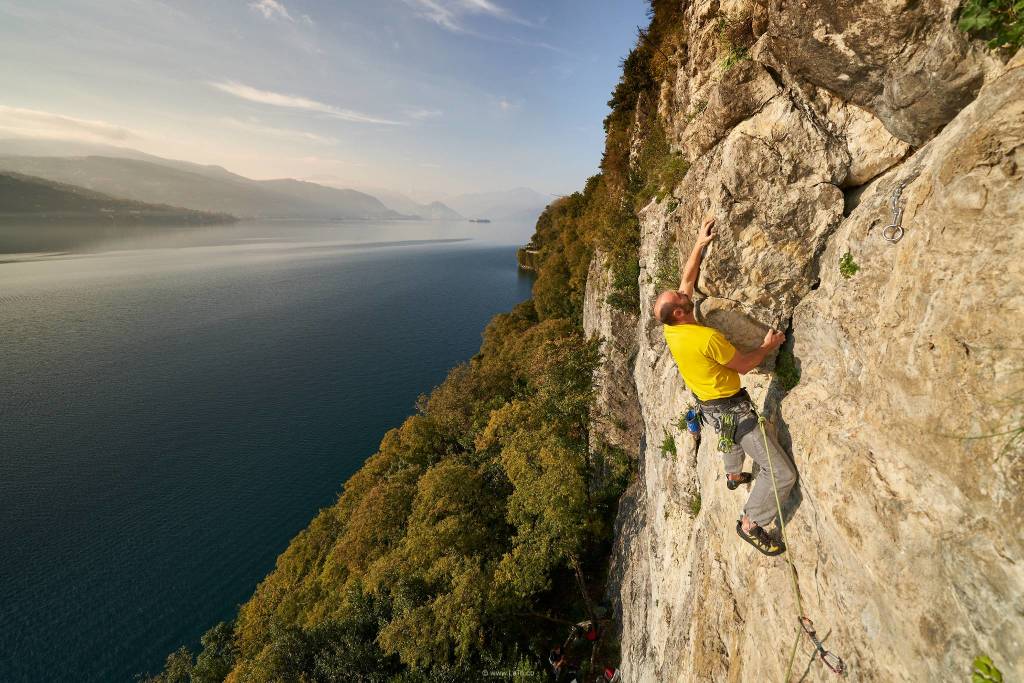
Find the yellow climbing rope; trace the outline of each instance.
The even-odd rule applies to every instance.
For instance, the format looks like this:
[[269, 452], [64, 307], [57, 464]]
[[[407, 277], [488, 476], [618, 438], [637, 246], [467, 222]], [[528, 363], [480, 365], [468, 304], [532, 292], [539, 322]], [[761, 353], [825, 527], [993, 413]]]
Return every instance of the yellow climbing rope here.
[[[786, 548], [785, 554], [789, 567], [798, 610], [798, 616], [802, 617], [804, 613], [802, 603], [802, 598], [799, 588], [797, 575], [791, 554], [791, 548], [786, 533], [780, 498], [778, 492], [772, 457], [772, 452], [769, 445], [765, 428], [765, 418], [758, 414], [758, 423], [764, 442], [766, 456], [768, 460], [773, 490], [777, 506], [778, 517], [782, 538]], [[783, 681], [788, 683], [789, 681], [801, 630], [797, 629]]]
[[787, 550], [786, 556], [791, 572], [791, 576], [798, 609], [799, 615], [803, 616], [802, 596], [799, 589], [796, 571], [791, 556], [789, 542], [786, 533], [781, 504], [777, 488], [777, 483], [769, 445], [765, 428], [765, 417], [758, 415], [758, 424], [764, 441], [765, 449], [768, 460], [774, 495], [777, 506], [778, 517], [782, 538]]
[[841, 675], [845, 670], [845, 666], [842, 660], [832, 653], [825, 650], [813, 630], [812, 622], [805, 616], [798, 581], [797, 573], [791, 555], [792, 550], [787, 537], [781, 504], [778, 492], [771, 451], [768, 441], [765, 426], [765, 418], [758, 414], [758, 423], [764, 442], [766, 456], [768, 460], [774, 496], [776, 501], [779, 524], [783, 542], [786, 549], [786, 558], [789, 566], [798, 612], [798, 621], [801, 625], [797, 630], [783, 681], [789, 683], [801, 630], [807, 633], [816, 647], [816, 654], [820, 654], [822, 661], [834, 672]]

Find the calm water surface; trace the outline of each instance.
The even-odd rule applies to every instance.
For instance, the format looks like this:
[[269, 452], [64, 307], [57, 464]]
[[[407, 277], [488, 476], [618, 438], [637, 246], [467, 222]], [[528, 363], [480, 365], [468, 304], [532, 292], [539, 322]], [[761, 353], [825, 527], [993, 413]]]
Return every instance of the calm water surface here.
[[158, 670], [166, 654], [185, 642], [194, 648], [203, 630], [233, 615], [290, 540], [320, 508], [332, 502], [346, 480], [374, 450], [382, 435], [412, 412], [416, 397], [442, 381], [448, 369], [475, 353], [486, 320], [529, 296], [530, 282], [516, 272], [513, 244], [527, 241], [533, 226], [414, 223], [349, 224], [245, 223], [232, 226], [195, 228], [0, 227], [0, 681], [128, 681], [137, 673]]

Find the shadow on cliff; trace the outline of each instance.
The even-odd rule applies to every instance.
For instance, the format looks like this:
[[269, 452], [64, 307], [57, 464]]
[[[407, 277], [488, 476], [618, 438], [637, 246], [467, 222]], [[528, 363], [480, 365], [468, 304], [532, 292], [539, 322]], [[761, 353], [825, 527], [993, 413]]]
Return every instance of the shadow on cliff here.
[[641, 434], [639, 457], [635, 465], [636, 469], [626, 490], [620, 498], [615, 519], [614, 542], [605, 588], [604, 601], [611, 605], [613, 614], [613, 633], [617, 641], [621, 640], [623, 624], [622, 592], [625, 587], [625, 573], [628, 568], [625, 559], [634, 557], [643, 551], [640, 539], [644, 524], [643, 510], [645, 503], [646, 488], [643, 476], [637, 473], [643, 472], [646, 447], [646, 434]]

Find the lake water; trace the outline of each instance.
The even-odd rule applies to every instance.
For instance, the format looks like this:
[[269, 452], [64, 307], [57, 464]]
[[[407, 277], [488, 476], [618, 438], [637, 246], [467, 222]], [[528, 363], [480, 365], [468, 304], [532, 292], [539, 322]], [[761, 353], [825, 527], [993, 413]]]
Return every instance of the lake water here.
[[0, 227], [0, 681], [129, 681], [136, 673], [159, 670], [166, 655], [183, 643], [195, 646], [202, 631], [233, 615], [290, 540], [322, 507], [332, 503], [345, 481], [374, 451], [381, 437], [413, 411], [415, 399], [478, 350], [481, 330], [492, 315], [528, 298], [531, 282], [516, 270], [514, 245], [528, 240], [533, 226], [414, 223], [346, 224], [245, 223], [218, 228]]

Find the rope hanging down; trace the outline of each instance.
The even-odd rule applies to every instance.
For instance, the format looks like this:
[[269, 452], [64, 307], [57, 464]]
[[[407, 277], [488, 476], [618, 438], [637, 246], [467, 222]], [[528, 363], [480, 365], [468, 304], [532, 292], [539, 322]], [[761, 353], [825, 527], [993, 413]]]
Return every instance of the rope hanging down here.
[[807, 634], [815, 646], [816, 652], [827, 667], [835, 673], [842, 674], [845, 670], [845, 665], [840, 657], [829, 651], [825, 650], [821, 642], [817, 637], [811, 620], [805, 616], [796, 570], [792, 558], [792, 548], [787, 537], [780, 498], [778, 492], [773, 462], [765, 428], [765, 418], [758, 414], [758, 424], [764, 441], [765, 451], [768, 461], [774, 495], [777, 506], [778, 518], [783, 542], [786, 548], [786, 555], [797, 605], [799, 628], [797, 629], [783, 683], [789, 683], [793, 664], [801, 630]]

